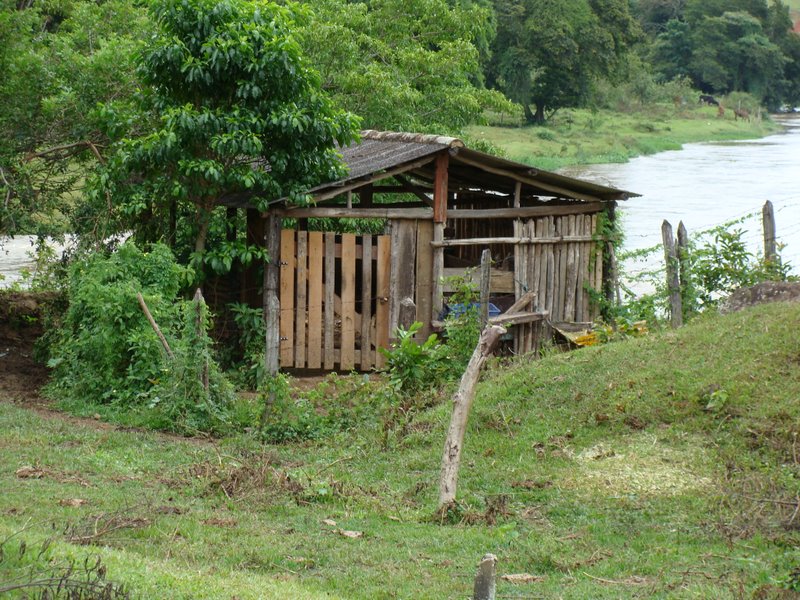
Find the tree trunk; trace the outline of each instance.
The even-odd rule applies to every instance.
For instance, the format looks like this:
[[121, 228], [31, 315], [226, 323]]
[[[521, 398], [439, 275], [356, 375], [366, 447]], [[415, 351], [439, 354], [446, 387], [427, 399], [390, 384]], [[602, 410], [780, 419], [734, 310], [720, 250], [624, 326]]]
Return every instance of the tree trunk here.
[[195, 243], [195, 253], [200, 254], [204, 254], [206, 243], [211, 217], [210, 211], [203, 207], [198, 206], [197, 209], [198, 232]]
[[529, 104], [525, 103], [524, 105], [523, 103], [524, 115], [526, 123], [531, 124], [535, 123], [535, 115], [531, 110]]
[[523, 106], [525, 119], [528, 124], [542, 125], [546, 122], [545, 115], [545, 107], [544, 103], [535, 103], [536, 110], [535, 113], [531, 111], [530, 105], [526, 103]]

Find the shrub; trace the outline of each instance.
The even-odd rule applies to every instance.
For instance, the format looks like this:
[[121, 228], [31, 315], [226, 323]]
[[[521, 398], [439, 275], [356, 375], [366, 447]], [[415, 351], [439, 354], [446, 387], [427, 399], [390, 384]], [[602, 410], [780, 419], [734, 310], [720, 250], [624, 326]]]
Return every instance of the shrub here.
[[[143, 412], [149, 425], [183, 432], [218, 431], [226, 421], [224, 414], [232, 402], [230, 387], [219, 372], [211, 356], [211, 345], [207, 334], [208, 316], [202, 299], [192, 302], [180, 300], [177, 295], [193, 276], [190, 270], [177, 264], [168, 247], [157, 244], [147, 253], [129, 241], [110, 255], [96, 253], [74, 263], [71, 268], [67, 288], [68, 307], [62, 325], [51, 347], [49, 365], [54, 369], [51, 391], [73, 406], [111, 405], [123, 411]], [[141, 293], [174, 352], [174, 359], [168, 361], [158, 339], [139, 306], [137, 292]], [[206, 373], [208, 385], [204, 386], [202, 372]]]

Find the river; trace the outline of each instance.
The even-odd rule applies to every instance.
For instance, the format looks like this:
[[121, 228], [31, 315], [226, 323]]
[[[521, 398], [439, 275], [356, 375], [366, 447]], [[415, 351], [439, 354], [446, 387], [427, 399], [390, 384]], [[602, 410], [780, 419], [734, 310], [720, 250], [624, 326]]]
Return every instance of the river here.
[[[775, 209], [778, 241], [785, 245], [781, 253], [784, 261], [792, 265], [794, 274], [800, 273], [800, 114], [774, 117], [785, 127], [783, 132], [760, 139], [734, 142], [687, 144], [680, 150], [635, 158], [627, 163], [565, 168], [561, 173], [636, 192], [643, 196], [619, 203], [625, 239], [624, 249], [631, 250], [650, 247], [661, 243], [661, 221], [667, 218], [676, 229], [681, 219], [691, 235], [735, 219], [746, 218], [736, 226], [745, 230], [744, 238], [753, 254], [762, 251], [760, 212], [765, 200], [771, 200]], [[0, 287], [6, 287], [20, 278], [20, 270], [33, 266], [28, 253], [33, 249], [31, 236], [19, 236], [11, 240], [5, 240], [0, 250]], [[643, 263], [625, 266], [629, 273], [653, 267], [660, 258], [654, 256]]]
[[[778, 243], [785, 244], [780, 256], [791, 265], [793, 274], [800, 274], [800, 114], [774, 116], [784, 127], [783, 132], [759, 139], [733, 142], [687, 144], [680, 150], [639, 157], [623, 164], [606, 164], [566, 168], [561, 173], [638, 193], [643, 196], [619, 203], [625, 239], [624, 249], [632, 250], [650, 247], [661, 243], [661, 223], [665, 219], [671, 222], [675, 231], [681, 220], [691, 235], [736, 219], [745, 219], [734, 227], [744, 230], [743, 238], [753, 254], [763, 253], [763, 235], [761, 225], [761, 208], [767, 199], [774, 204]], [[632, 272], [649, 268], [657, 258], [653, 257], [644, 263], [625, 266]]]

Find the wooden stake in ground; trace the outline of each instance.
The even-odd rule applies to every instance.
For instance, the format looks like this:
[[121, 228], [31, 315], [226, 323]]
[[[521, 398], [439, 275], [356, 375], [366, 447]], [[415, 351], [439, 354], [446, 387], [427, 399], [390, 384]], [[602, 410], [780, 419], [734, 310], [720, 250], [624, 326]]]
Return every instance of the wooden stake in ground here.
[[443, 455], [440, 481], [439, 506], [440, 511], [453, 504], [455, 500], [458, 474], [464, 437], [468, 418], [475, 395], [475, 388], [479, 379], [480, 371], [488, 358], [492, 355], [502, 335], [506, 333], [506, 329], [497, 325], [489, 325], [483, 331], [475, 350], [461, 379], [459, 387], [453, 398], [454, 407], [445, 443]]
[[668, 221], [664, 220], [662, 224], [662, 237], [665, 255], [667, 287], [670, 305], [671, 327], [676, 328], [681, 327], [683, 319], [678, 268], [679, 264], [672, 227]]
[[764, 243], [764, 254], [765, 262], [773, 264], [777, 264], [777, 256], [776, 233], [774, 210], [771, 201], [767, 200], [762, 209], [762, 219]]
[[497, 557], [492, 554], [486, 554], [480, 562], [474, 584], [473, 600], [495, 600], [496, 596], [496, 569]]

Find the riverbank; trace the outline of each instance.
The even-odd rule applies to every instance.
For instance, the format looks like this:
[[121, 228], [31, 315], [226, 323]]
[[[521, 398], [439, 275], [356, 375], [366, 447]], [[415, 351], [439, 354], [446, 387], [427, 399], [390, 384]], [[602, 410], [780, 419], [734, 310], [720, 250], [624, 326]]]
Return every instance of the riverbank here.
[[719, 118], [716, 107], [697, 106], [677, 108], [672, 106], [656, 105], [639, 112], [621, 113], [604, 110], [595, 111], [572, 109], [559, 111], [545, 126], [514, 127], [501, 125], [468, 127], [465, 132], [470, 138], [487, 141], [502, 149], [510, 159], [530, 164], [545, 170], [557, 170], [567, 166], [626, 162], [632, 158], [681, 148], [683, 144], [695, 142], [755, 139], [781, 131], [782, 126], [767, 117], [745, 121], [735, 119], [732, 111], [728, 110]]

